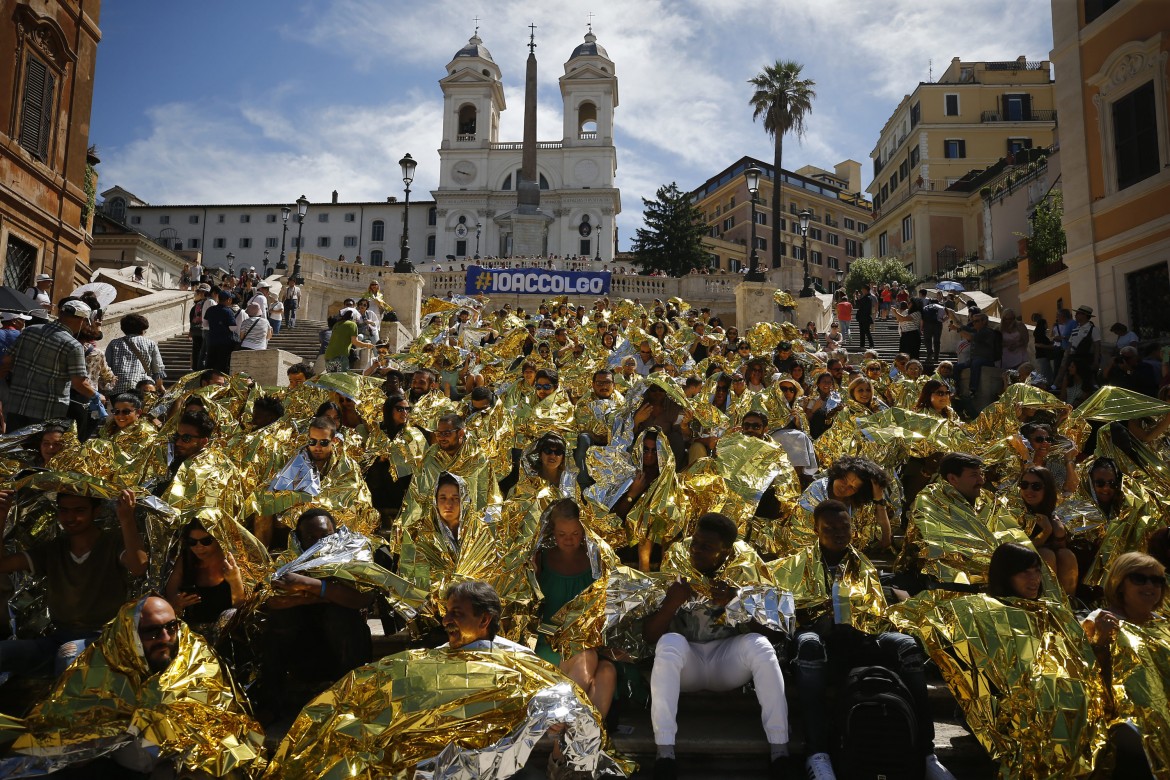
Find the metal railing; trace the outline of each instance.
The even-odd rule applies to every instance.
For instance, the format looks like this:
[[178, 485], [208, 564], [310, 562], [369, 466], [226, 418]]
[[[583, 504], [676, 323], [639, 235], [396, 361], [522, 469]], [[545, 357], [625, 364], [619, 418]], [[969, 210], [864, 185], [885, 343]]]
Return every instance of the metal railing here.
[[1023, 115], [1017, 118], [1006, 118], [1002, 112], [998, 111], [985, 111], [981, 113], [981, 123], [1010, 122], [1052, 122], [1056, 121], [1056, 110], [1032, 110], [1027, 115]]
[[990, 71], [1027, 70], [1045, 70], [1050, 64], [1046, 61], [1030, 61], [1014, 60], [1012, 61], [997, 61], [985, 63], [985, 69]]

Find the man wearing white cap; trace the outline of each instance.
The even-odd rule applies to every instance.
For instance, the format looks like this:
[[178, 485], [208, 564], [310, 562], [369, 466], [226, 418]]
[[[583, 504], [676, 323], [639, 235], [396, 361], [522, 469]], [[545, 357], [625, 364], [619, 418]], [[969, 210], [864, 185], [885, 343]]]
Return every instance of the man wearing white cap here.
[[4, 311], [0, 313], [0, 358], [7, 354], [16, 340], [23, 330], [26, 323], [32, 319], [30, 316], [21, 313]]
[[267, 298], [271, 285], [266, 281], [261, 281], [257, 287], [257, 291], [250, 300], [246, 302], [245, 309], [252, 305], [256, 305], [260, 307], [262, 316], [268, 318], [268, 307], [269, 303]]
[[36, 278], [33, 287], [28, 288], [25, 293], [37, 303], [38, 307], [43, 309], [47, 312], [51, 311], [52, 305], [50, 296], [53, 279], [52, 275], [44, 274], [39, 274]]
[[8, 430], [14, 430], [49, 419], [68, 417], [71, 387], [86, 402], [97, 396], [97, 390], [89, 380], [83, 348], [76, 337], [83, 325], [90, 321], [92, 309], [80, 299], [66, 297], [58, 304], [58, 321], [26, 327], [16, 340], [10, 352], [0, 360], [0, 380], [11, 374], [6, 417]]

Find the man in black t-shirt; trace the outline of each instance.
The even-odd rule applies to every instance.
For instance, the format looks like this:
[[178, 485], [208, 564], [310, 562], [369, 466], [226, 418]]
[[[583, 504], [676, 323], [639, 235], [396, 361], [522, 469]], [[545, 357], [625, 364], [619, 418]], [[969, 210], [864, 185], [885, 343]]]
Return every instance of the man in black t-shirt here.
[[866, 341], [868, 337], [870, 347], [876, 348], [871, 332], [877, 301], [871, 290], [870, 285], [866, 284], [862, 286], [861, 293], [854, 307], [854, 316], [858, 324], [859, 334], [859, 344], [858, 351], [864, 352], [866, 348]]
[[[116, 508], [121, 534], [102, 530], [94, 521], [100, 498], [62, 493], [57, 494], [57, 523], [61, 530], [56, 538], [35, 545], [26, 551], [13, 553], [0, 558], [0, 574], [25, 571], [46, 579], [47, 607], [54, 627], [46, 637], [0, 641], [0, 674], [24, 674], [36, 672], [55, 659], [55, 674], [60, 675], [100, 633], [104, 624], [113, 618], [127, 597], [124, 569], [139, 577], [147, 571], [147, 557], [135, 518], [136, 501], [132, 491], [122, 492]], [[12, 504], [13, 491], [0, 491], [0, 538]]]

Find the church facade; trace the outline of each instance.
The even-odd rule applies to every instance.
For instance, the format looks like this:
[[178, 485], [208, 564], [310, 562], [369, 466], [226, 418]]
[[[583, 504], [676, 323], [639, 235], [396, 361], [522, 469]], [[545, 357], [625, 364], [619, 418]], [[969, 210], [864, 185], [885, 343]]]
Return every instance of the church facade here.
[[[590, 31], [565, 63], [559, 82], [563, 105], [563, 125], [560, 140], [499, 141], [500, 114], [506, 107], [500, 69], [478, 35], [474, 35], [446, 66], [447, 74], [440, 82], [444, 100], [439, 187], [432, 191], [437, 213], [435, 257], [454, 256], [458, 261], [472, 260], [475, 255], [506, 257], [538, 254], [593, 257], [612, 262], [615, 251], [615, 217], [620, 211], [620, 192], [614, 185], [617, 161], [613, 135], [614, 111], [618, 104], [618, 85], [613, 61]], [[518, 206], [525, 141], [535, 144], [540, 217], [536, 233], [518, 227], [522, 222]], [[527, 82], [526, 123], [535, 123], [535, 78]], [[527, 215], [523, 224], [532, 226], [531, 215]]]

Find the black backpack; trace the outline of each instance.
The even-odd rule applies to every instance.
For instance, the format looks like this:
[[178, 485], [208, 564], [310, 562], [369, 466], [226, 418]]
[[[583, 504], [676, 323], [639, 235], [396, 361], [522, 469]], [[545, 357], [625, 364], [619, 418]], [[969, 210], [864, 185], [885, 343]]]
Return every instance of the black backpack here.
[[918, 717], [909, 690], [896, 673], [879, 665], [855, 668], [849, 675], [838, 701], [838, 737], [834, 759], [837, 777], [843, 780], [920, 780], [924, 777], [926, 749], [919, 741]]

